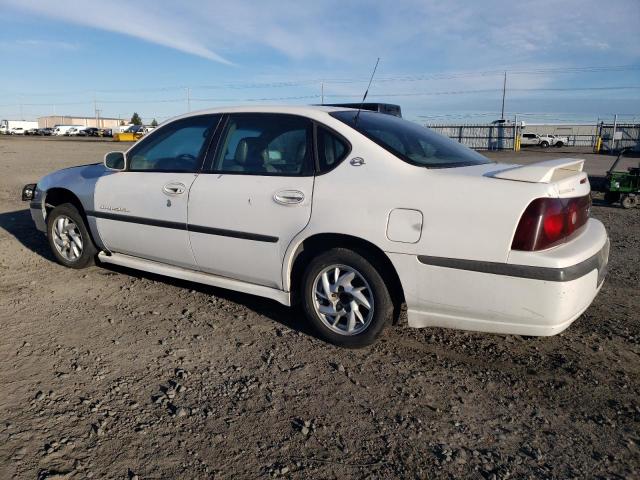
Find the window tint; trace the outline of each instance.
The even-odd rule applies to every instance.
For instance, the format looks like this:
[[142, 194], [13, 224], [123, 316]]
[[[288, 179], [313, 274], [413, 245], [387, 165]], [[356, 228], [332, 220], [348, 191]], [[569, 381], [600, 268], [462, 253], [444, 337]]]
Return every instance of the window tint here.
[[320, 173], [330, 170], [335, 166], [342, 161], [349, 151], [349, 146], [347, 143], [327, 129], [319, 126], [317, 130], [318, 151], [319, 169]]
[[491, 163], [488, 159], [474, 151], [444, 136], [440, 135], [421, 125], [390, 115], [373, 112], [361, 111], [356, 123], [356, 111], [351, 111], [332, 112], [331, 115], [353, 128], [401, 159], [409, 163], [420, 166], [437, 168], [454, 167]]
[[308, 175], [312, 174], [311, 120], [291, 115], [265, 114], [231, 114], [227, 123], [214, 164], [214, 170], [220, 172], [285, 176]]
[[220, 118], [220, 115], [205, 115], [178, 120], [163, 127], [136, 146], [129, 155], [129, 169], [136, 171], [156, 171], [193, 172], [197, 170], [201, 162], [201, 158], [207, 147], [207, 140], [209, 135], [216, 126]]

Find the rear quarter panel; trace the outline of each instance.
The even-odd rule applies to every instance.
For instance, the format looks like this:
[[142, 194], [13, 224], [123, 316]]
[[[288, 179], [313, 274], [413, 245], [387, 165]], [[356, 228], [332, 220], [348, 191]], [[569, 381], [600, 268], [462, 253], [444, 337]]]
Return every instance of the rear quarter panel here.
[[[507, 167], [494, 164], [458, 168], [430, 169], [414, 166], [401, 160], [359, 134], [341, 131], [352, 142], [352, 152], [337, 168], [316, 178], [311, 219], [306, 229], [293, 240], [285, 259], [285, 273], [290, 266], [293, 254], [304, 239], [316, 234], [325, 233], [347, 234], [367, 240], [386, 252], [415, 255], [427, 255], [499, 262], [507, 261], [513, 234], [522, 213], [532, 199], [553, 195], [550, 185], [500, 180], [487, 177], [486, 173]], [[417, 210], [424, 216], [420, 239], [415, 243], [405, 243], [388, 240], [386, 230], [390, 211], [399, 208]], [[361, 166], [350, 165], [349, 160], [355, 157], [365, 158], [365, 164]]]

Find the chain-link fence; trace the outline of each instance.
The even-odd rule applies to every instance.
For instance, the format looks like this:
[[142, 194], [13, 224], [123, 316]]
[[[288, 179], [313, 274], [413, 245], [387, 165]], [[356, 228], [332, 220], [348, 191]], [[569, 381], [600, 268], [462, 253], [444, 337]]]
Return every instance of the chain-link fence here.
[[640, 149], [640, 124], [601, 124], [599, 130], [599, 134], [602, 141], [602, 150], [615, 151], [628, 147]]
[[[512, 124], [427, 124], [429, 128], [437, 132], [476, 150], [513, 150], [515, 138], [525, 132], [529, 132], [529, 127], [525, 130], [520, 125]], [[598, 148], [605, 151], [616, 151], [622, 148], [629, 147], [640, 149], [640, 124], [602, 124], [593, 125], [593, 133], [560, 133], [559, 136], [566, 139], [562, 144], [569, 147]], [[536, 129], [540, 129], [539, 124]]]
[[442, 124], [431, 124], [427, 127], [437, 132], [476, 150], [514, 150], [514, 143], [516, 126], [512, 124], [499, 125], [493, 124], [446, 125]]

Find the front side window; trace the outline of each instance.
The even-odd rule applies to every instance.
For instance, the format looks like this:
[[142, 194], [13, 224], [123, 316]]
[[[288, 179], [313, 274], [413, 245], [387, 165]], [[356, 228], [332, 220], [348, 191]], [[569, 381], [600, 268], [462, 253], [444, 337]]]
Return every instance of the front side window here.
[[312, 147], [312, 124], [309, 119], [291, 115], [269, 114], [231, 114], [220, 142], [217, 155], [214, 161], [214, 171], [221, 173], [228, 173], [285, 176], [294, 176], [311, 175], [313, 171], [312, 166], [313, 151]]
[[210, 135], [216, 127], [220, 119], [220, 115], [202, 115], [178, 120], [166, 125], [134, 147], [129, 154], [129, 170], [138, 171], [194, 172], [198, 170], [203, 156], [206, 150]]
[[356, 110], [332, 112], [331, 115], [356, 130], [404, 161], [419, 166], [430, 168], [443, 168], [476, 165], [490, 163], [488, 159], [474, 151], [452, 140], [418, 124], [390, 115], [373, 112], [361, 111], [357, 117]]

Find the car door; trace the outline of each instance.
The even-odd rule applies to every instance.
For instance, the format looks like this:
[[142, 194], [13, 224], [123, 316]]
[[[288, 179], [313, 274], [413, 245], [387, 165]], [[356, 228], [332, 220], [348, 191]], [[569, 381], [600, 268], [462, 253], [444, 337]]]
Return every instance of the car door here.
[[219, 137], [215, 154], [210, 156], [205, 169], [192, 186], [189, 201], [188, 224], [190, 241], [197, 264], [202, 271], [243, 281], [275, 288], [282, 288], [282, 263], [288, 244], [310, 221], [314, 179], [313, 123], [309, 119], [295, 115], [238, 113], [229, 115]]
[[164, 126], [135, 145], [126, 155], [126, 171], [114, 172], [99, 179], [95, 191], [95, 216], [100, 236], [108, 249], [113, 252], [126, 254], [188, 268], [195, 268], [195, 262], [190, 246], [186, 227], [189, 191], [200, 169], [213, 133], [220, 119], [221, 115], [200, 115], [177, 120]]

